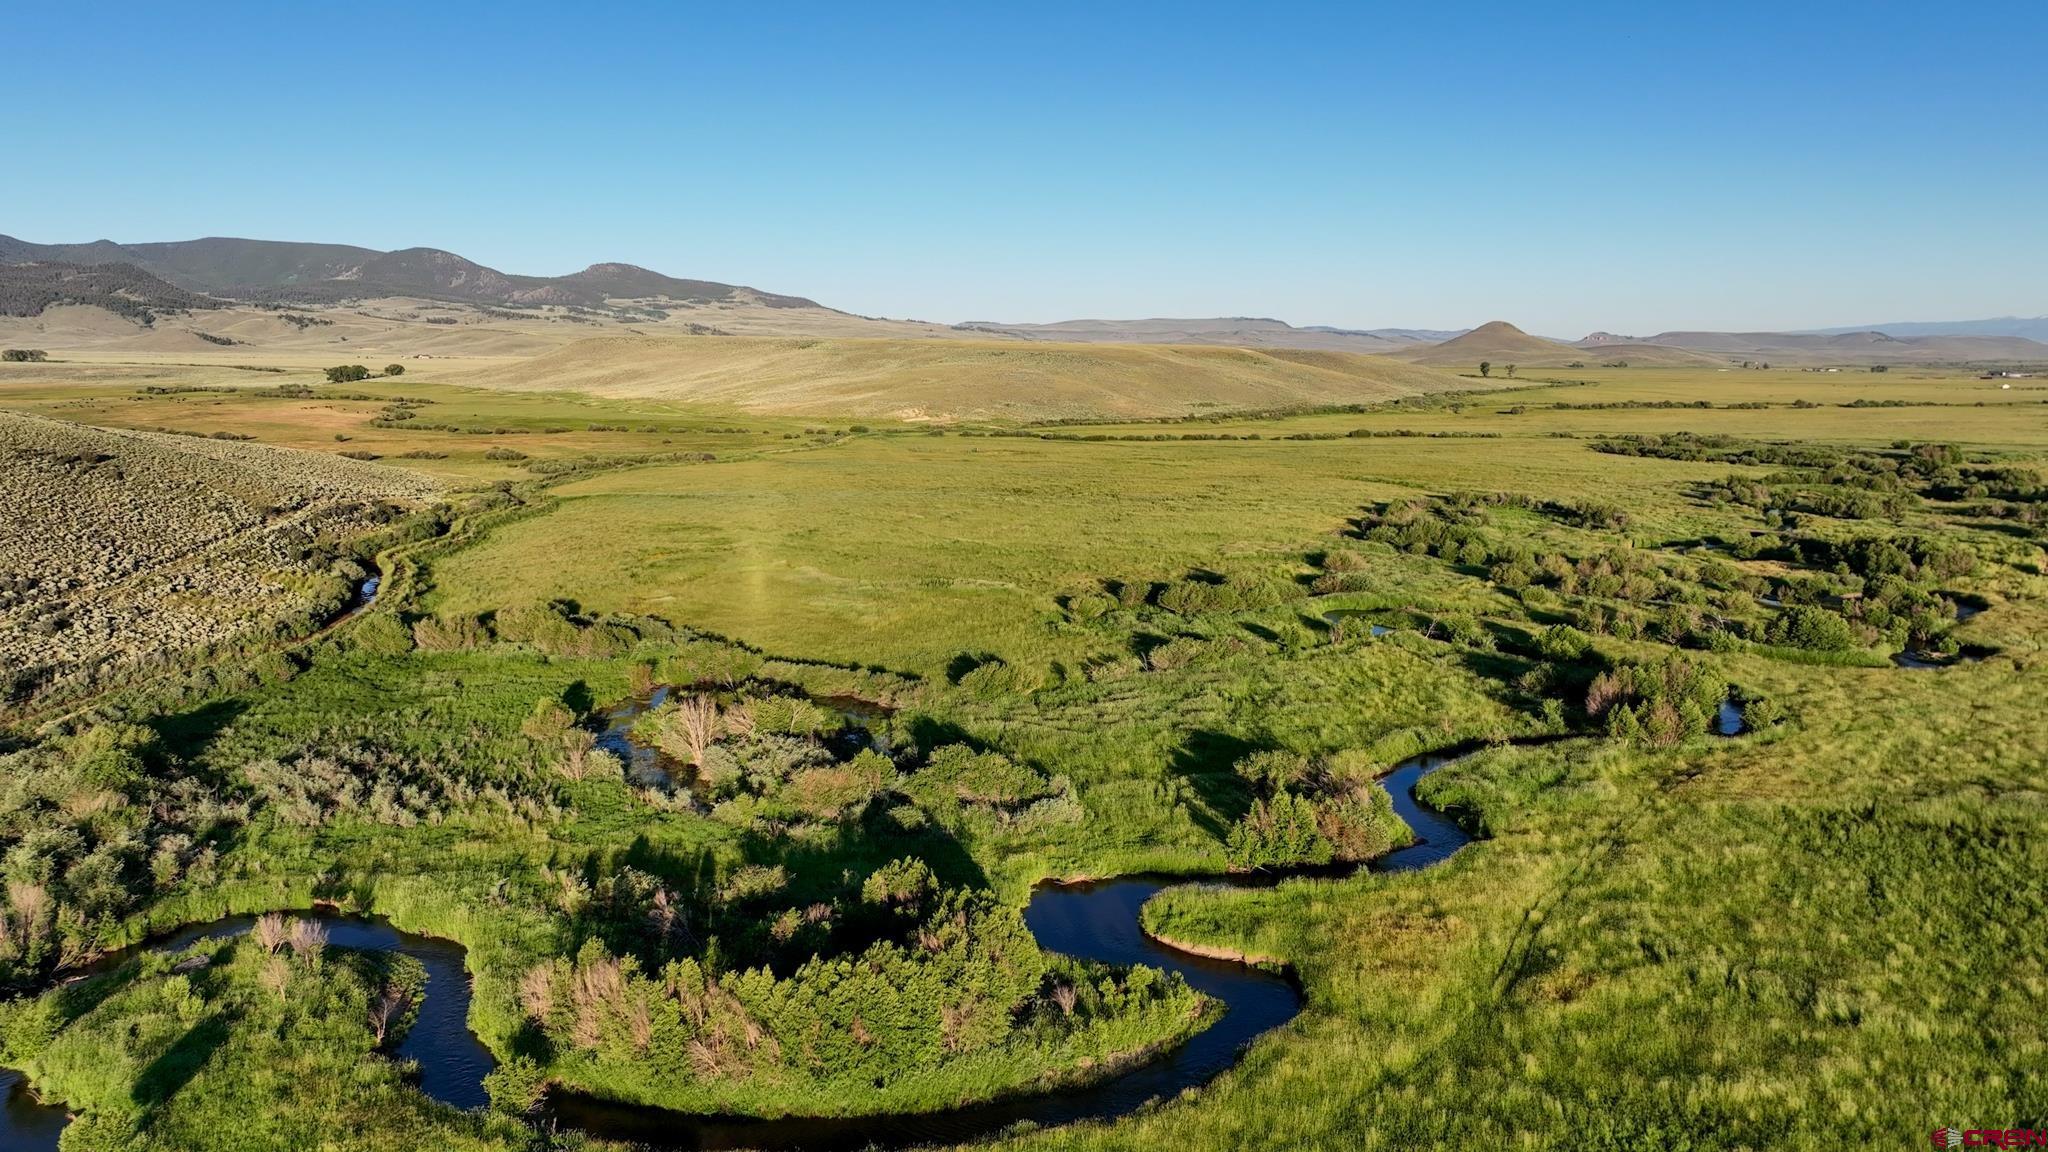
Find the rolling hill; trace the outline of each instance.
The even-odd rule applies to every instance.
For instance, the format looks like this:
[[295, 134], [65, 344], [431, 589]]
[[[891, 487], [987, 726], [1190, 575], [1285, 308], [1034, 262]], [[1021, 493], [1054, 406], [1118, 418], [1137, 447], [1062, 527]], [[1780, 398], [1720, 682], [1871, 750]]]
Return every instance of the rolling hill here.
[[1834, 334], [1763, 332], [1669, 331], [1640, 339], [1598, 332], [1579, 343], [1578, 347], [1603, 355], [1623, 356], [1635, 365], [1646, 348], [1658, 347], [1704, 354], [1721, 363], [1743, 360], [1762, 360], [1792, 365], [1996, 362], [2048, 362], [2048, 345], [2018, 336], [1961, 335], [1894, 336], [1866, 330]]
[[2040, 342], [2048, 342], [2048, 316], [2023, 317], [2007, 316], [1977, 320], [1947, 321], [1905, 321], [1811, 330], [1813, 334], [1836, 335], [1864, 332], [1878, 332], [1892, 337], [1908, 338], [1924, 336], [1982, 336], [2021, 337]]
[[625, 263], [600, 263], [563, 277], [509, 275], [446, 251], [423, 247], [384, 252], [354, 246], [215, 237], [181, 242], [121, 244], [105, 240], [82, 244], [36, 244], [0, 234], [0, 264], [53, 261], [85, 265], [128, 263], [189, 291], [236, 299], [321, 303], [380, 297], [410, 297], [481, 304], [597, 306], [613, 298], [660, 299], [691, 303], [742, 301], [777, 307], [819, 307], [811, 300], [710, 281], [678, 279]]
[[496, 388], [578, 391], [610, 396], [657, 397], [771, 413], [891, 417], [907, 419], [1141, 417], [1361, 402], [1471, 387], [1471, 382], [1377, 356], [1310, 350], [999, 341], [871, 339], [674, 339], [614, 335], [583, 340], [519, 364], [476, 373], [471, 383]]
[[954, 327], [977, 334], [1016, 339], [1085, 343], [1214, 345], [1253, 348], [1286, 348], [1365, 352], [1389, 351], [1414, 344], [1415, 340], [1370, 331], [1324, 327], [1300, 328], [1276, 319], [1251, 317], [1222, 317], [1218, 318], [1155, 318], [1128, 320], [1081, 319], [1038, 324], [967, 321]]

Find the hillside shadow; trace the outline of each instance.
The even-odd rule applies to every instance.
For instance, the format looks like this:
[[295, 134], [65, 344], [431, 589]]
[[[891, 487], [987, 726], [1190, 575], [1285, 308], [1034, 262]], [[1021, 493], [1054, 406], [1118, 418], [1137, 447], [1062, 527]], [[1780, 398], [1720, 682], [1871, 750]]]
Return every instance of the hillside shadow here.
[[158, 716], [148, 722], [157, 737], [158, 746], [174, 759], [193, 760], [204, 752], [220, 734], [247, 710], [248, 704], [239, 697], [215, 701], [189, 711]]
[[197, 1074], [211, 1056], [227, 1042], [233, 1018], [228, 1012], [218, 1012], [196, 1024], [151, 1063], [138, 1078], [132, 1090], [133, 1101], [145, 1109], [153, 1109], [164, 1104]]
[[946, 671], [947, 680], [951, 683], [957, 685], [968, 675], [984, 665], [1001, 662], [999, 657], [989, 652], [967, 652], [963, 651], [952, 658], [948, 663]]
[[1168, 759], [1169, 770], [1188, 784], [1195, 794], [1197, 802], [1190, 811], [1197, 825], [1220, 841], [1250, 809], [1253, 797], [1250, 788], [1235, 772], [1234, 765], [1259, 747], [1241, 738], [1208, 730], [1198, 730], [1191, 733]]
[[928, 755], [937, 748], [951, 744], [963, 744], [978, 752], [988, 751], [987, 745], [973, 737], [957, 723], [920, 713], [910, 717], [907, 722], [907, 731], [911, 742], [920, 754]]
[[592, 712], [596, 706], [594, 694], [585, 680], [578, 679], [565, 688], [561, 696], [561, 701], [574, 715], [583, 716]]

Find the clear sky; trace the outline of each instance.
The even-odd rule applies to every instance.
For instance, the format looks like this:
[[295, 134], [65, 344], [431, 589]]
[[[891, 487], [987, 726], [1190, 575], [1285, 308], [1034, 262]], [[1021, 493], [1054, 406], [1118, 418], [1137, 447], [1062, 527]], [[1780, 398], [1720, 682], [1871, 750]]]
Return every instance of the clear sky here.
[[35, 241], [164, 240], [216, 235], [446, 248], [506, 271], [557, 275], [603, 259], [810, 296], [853, 312], [937, 320], [1242, 315], [1351, 326], [1462, 327], [1502, 317], [1544, 334], [1775, 327], [2048, 312], [2048, 3], [2025, 2], [1613, 4], [864, 4], [50, 3], [16, 0], [1, 21], [0, 232]]

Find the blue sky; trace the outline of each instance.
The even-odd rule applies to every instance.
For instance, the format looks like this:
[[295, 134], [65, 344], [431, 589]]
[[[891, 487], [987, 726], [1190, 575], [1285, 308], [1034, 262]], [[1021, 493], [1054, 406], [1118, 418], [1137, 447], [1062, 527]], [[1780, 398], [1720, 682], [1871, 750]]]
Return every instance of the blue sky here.
[[1548, 334], [1820, 325], [2048, 312], [2048, 4], [1828, 4], [1239, 4], [841, 5], [166, 3], [16, 4], [6, 18], [0, 232], [38, 241], [185, 239], [206, 234], [446, 248], [507, 271], [550, 275], [608, 259], [809, 296], [853, 312], [944, 320], [1247, 314], [1345, 326], [1464, 326], [1499, 317]]

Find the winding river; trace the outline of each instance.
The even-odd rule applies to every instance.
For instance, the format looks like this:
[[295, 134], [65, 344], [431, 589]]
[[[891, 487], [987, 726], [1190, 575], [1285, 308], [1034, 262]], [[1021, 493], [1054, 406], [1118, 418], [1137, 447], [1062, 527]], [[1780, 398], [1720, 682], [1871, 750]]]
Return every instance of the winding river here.
[[[1042, 1127], [1128, 1115], [1147, 1104], [1206, 1084], [1235, 1063], [1249, 1043], [1299, 1014], [1304, 1000], [1291, 976], [1251, 965], [1194, 955], [1147, 936], [1141, 926], [1141, 907], [1162, 889], [1186, 883], [1242, 887], [1271, 886], [1292, 875], [1283, 871], [1200, 880], [1144, 875], [1107, 880], [1039, 885], [1024, 911], [1027, 924], [1042, 947], [1074, 957], [1120, 965], [1144, 964], [1178, 974], [1225, 1009], [1219, 1020], [1167, 1052], [1093, 1085], [1005, 1099], [945, 1112], [884, 1116], [755, 1118], [703, 1116], [607, 1101], [565, 1090], [552, 1091], [543, 1106], [540, 1122], [663, 1149], [757, 1149], [832, 1152], [970, 1141], [1025, 1122]], [[397, 1057], [418, 1062], [422, 1091], [457, 1108], [487, 1104], [482, 1078], [495, 1066], [491, 1054], [467, 1027], [471, 990], [460, 944], [401, 932], [382, 920], [312, 911], [326, 925], [332, 946], [400, 951], [422, 961], [430, 977], [418, 1018], [396, 1049]], [[1416, 799], [1419, 780], [1468, 754], [1431, 753], [1404, 760], [1382, 778], [1397, 813], [1415, 832], [1414, 842], [1365, 866], [1375, 872], [1414, 871], [1442, 862], [1471, 840], [1453, 819]], [[36, 1103], [15, 1072], [0, 1070], [7, 1106], [0, 1114], [0, 1148], [25, 1152], [55, 1148], [66, 1119], [62, 1108]], [[236, 915], [103, 958], [92, 970], [107, 971], [143, 950], [174, 951], [247, 932], [255, 918]], [[1739, 732], [1740, 714], [1730, 705], [1717, 720], [1722, 735]], [[1319, 869], [1319, 874], [1344, 875], [1358, 868]]]
[[[694, 1116], [558, 1091], [546, 1102], [546, 1118], [603, 1138], [638, 1142], [661, 1149], [757, 1149], [835, 1152], [969, 1141], [1026, 1121], [1041, 1127], [1128, 1115], [1149, 1102], [1204, 1085], [1237, 1062], [1246, 1045], [1300, 1013], [1303, 998], [1290, 976], [1249, 965], [1194, 955], [1148, 937], [1141, 928], [1140, 909], [1158, 891], [1191, 881], [1175, 877], [1140, 875], [1101, 881], [1040, 884], [1025, 909], [1025, 921], [1042, 947], [1077, 958], [1122, 965], [1144, 964], [1183, 976], [1192, 987], [1224, 1005], [1222, 1018], [1175, 1048], [1135, 1068], [1090, 1086], [1008, 1099], [939, 1113], [832, 1118], [798, 1117], [771, 1119]], [[1417, 841], [1370, 864], [1372, 871], [1398, 872], [1419, 869], [1443, 861], [1471, 839], [1452, 819], [1417, 800], [1414, 787], [1422, 777], [1462, 757], [1433, 753], [1403, 761], [1383, 778], [1397, 812], [1415, 831]], [[1267, 873], [1216, 878], [1193, 883], [1245, 887], [1270, 886], [1289, 874]]]
[[[1135, 876], [1103, 881], [1040, 884], [1025, 909], [1025, 921], [1043, 948], [1079, 958], [1122, 965], [1143, 964], [1178, 974], [1226, 1009], [1215, 1023], [1155, 1059], [1087, 1087], [1023, 1096], [939, 1113], [835, 1118], [795, 1117], [768, 1119], [690, 1115], [556, 1091], [546, 1100], [541, 1121], [603, 1137], [674, 1149], [775, 1149], [819, 1152], [968, 1141], [1026, 1121], [1043, 1127], [1127, 1115], [1148, 1102], [1202, 1086], [1235, 1063], [1249, 1042], [1295, 1017], [1303, 997], [1289, 976], [1248, 965], [1194, 955], [1147, 937], [1140, 926], [1140, 909], [1159, 890], [1191, 881], [1166, 876]], [[472, 994], [460, 944], [401, 932], [381, 919], [311, 912], [325, 924], [332, 946], [399, 951], [421, 960], [430, 976], [418, 1017], [394, 1054], [418, 1063], [422, 1091], [459, 1109], [487, 1103], [482, 1081], [495, 1062], [466, 1024]], [[1416, 832], [1417, 841], [1370, 864], [1370, 870], [1392, 872], [1420, 869], [1444, 860], [1470, 839], [1453, 820], [1415, 799], [1419, 779], [1460, 757], [1436, 753], [1404, 760], [1383, 778], [1397, 812]], [[66, 1117], [61, 1107], [36, 1103], [15, 1072], [0, 1072], [9, 1096], [0, 1120], [0, 1147], [25, 1151], [55, 1148]], [[249, 931], [254, 917], [237, 916], [194, 927], [102, 959], [92, 970], [107, 971], [147, 950], [176, 951]], [[1217, 885], [1267, 887], [1287, 874], [1271, 873], [1197, 881]]]
[[[327, 930], [330, 947], [399, 952], [421, 961], [428, 979], [415, 1022], [393, 1051], [397, 1058], [418, 1063], [418, 1086], [430, 1097], [460, 1109], [479, 1107], [489, 1103], [482, 1079], [496, 1065], [491, 1053], [467, 1026], [472, 987], [465, 966], [466, 950], [454, 941], [402, 932], [380, 918], [348, 916], [324, 910], [292, 911], [293, 916], [319, 920]], [[0, 1068], [0, 1088], [6, 1092], [5, 1108], [0, 1111], [0, 1148], [10, 1152], [53, 1152], [68, 1118], [63, 1106], [38, 1101], [18, 1071]], [[177, 952], [245, 934], [253, 927], [255, 916], [237, 915], [181, 929], [138, 946], [109, 953], [76, 973], [90, 975], [113, 970], [145, 952]]]

